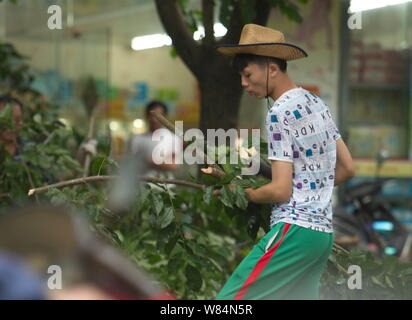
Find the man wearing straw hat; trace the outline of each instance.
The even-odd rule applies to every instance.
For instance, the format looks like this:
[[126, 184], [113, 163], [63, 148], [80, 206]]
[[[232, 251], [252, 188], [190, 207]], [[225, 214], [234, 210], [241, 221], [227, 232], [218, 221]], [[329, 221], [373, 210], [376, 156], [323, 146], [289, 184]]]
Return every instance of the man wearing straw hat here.
[[354, 176], [354, 167], [351, 155], [341, 137], [328, 108], [319, 97], [304, 89], [297, 86], [287, 74], [287, 61], [308, 57], [306, 52], [297, 46], [285, 42], [284, 35], [280, 31], [248, 23], [242, 30], [239, 44], [219, 46], [218, 51], [227, 55], [235, 55], [233, 65], [240, 73], [242, 86], [249, 94], [259, 98], [273, 98], [274, 102], [268, 109], [266, 124], [268, 135], [268, 158], [271, 162], [272, 182], [257, 189], [245, 189], [251, 202], [272, 204], [271, 229], [259, 242], [237, 268], [218, 295], [216, 299], [318, 299], [320, 278], [330, 254], [333, 242], [332, 212], [331, 199], [334, 186]]

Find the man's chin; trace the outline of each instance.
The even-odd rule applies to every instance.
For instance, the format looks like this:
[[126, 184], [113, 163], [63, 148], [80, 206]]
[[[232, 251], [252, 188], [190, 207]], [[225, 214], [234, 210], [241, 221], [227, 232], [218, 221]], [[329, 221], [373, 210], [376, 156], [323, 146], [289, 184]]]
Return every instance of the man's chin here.
[[253, 93], [247, 93], [252, 97], [253, 97], [257, 99], [262, 99], [263, 97], [263, 96]]

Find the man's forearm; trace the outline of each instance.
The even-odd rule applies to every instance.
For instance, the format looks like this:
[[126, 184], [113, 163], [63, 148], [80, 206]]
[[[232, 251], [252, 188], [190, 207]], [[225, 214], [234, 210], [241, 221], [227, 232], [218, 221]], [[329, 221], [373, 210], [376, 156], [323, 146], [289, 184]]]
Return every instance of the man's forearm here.
[[335, 179], [334, 184], [335, 186], [347, 180], [351, 179], [354, 175], [355, 174], [340, 166], [336, 166], [335, 175]]
[[250, 202], [259, 203], [278, 203], [287, 201], [291, 196], [283, 193], [281, 189], [272, 183], [269, 183], [257, 189], [250, 188], [245, 190], [247, 192], [248, 196]]

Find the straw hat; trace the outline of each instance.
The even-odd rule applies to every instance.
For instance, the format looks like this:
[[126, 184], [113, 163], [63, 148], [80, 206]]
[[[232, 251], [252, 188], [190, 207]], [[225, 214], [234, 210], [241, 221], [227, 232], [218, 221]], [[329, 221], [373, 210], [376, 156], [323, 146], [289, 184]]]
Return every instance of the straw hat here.
[[241, 34], [239, 44], [224, 44], [218, 46], [218, 51], [226, 55], [245, 54], [251, 54], [279, 58], [288, 61], [303, 58], [308, 56], [304, 50], [296, 46], [285, 42], [284, 34], [277, 30], [254, 24], [246, 24], [243, 28]]

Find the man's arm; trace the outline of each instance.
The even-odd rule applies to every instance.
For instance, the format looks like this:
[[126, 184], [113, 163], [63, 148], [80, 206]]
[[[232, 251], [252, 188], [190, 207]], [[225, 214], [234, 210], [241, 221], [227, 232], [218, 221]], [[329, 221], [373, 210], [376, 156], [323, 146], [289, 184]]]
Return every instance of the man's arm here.
[[271, 162], [272, 178], [271, 182], [257, 189], [253, 189], [251, 188], [245, 189], [248, 195], [249, 201], [257, 203], [276, 203], [285, 202], [289, 200], [291, 196], [292, 192], [292, 183], [293, 163], [284, 161], [272, 160]]
[[343, 140], [344, 139], [339, 138], [336, 142], [336, 158], [335, 181], [335, 186], [355, 176], [355, 168], [352, 157], [346, 145]]

